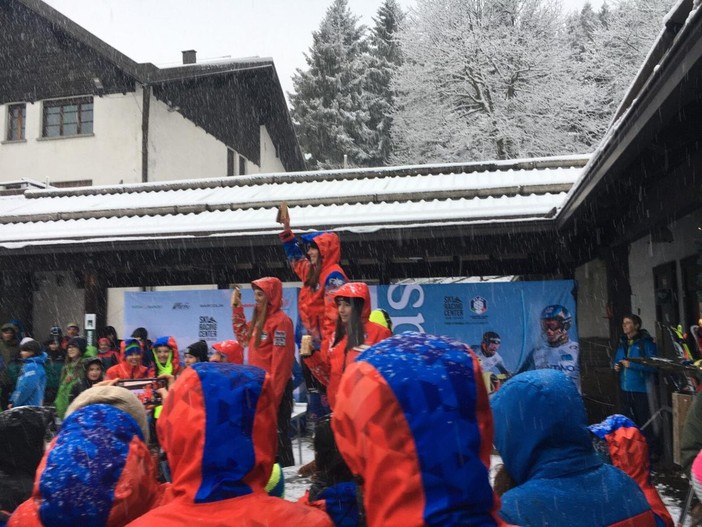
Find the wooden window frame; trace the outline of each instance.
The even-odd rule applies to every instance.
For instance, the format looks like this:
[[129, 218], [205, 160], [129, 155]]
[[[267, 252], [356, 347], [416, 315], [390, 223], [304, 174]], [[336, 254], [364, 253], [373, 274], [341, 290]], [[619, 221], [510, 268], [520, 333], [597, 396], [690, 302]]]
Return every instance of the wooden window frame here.
[[8, 105], [6, 139], [8, 141], [24, 141], [26, 138], [26, 103], [14, 103]]
[[[84, 97], [69, 98], [44, 101], [42, 115], [42, 137], [47, 138], [68, 137], [89, 135], [93, 135], [94, 115], [93, 96]], [[50, 123], [49, 115], [58, 115], [58, 123]], [[75, 122], [68, 121], [66, 116], [75, 113]], [[49, 134], [49, 128], [57, 128], [58, 133], [54, 134]], [[76, 111], [67, 111], [67, 107], [77, 106]], [[58, 113], [50, 113], [50, 111], [58, 107]], [[90, 119], [86, 119], [85, 114], [90, 111]], [[75, 132], [66, 131], [75, 127]]]

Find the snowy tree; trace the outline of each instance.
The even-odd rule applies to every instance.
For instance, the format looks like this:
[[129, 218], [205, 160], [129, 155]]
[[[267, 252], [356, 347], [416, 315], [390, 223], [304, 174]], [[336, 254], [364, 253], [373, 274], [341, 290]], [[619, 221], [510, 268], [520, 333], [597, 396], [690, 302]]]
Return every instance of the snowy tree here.
[[588, 150], [571, 131], [573, 115], [578, 113], [582, 98], [577, 85], [563, 74], [568, 49], [564, 44], [559, 3], [547, 0], [418, 0], [416, 9], [410, 12], [407, 22], [399, 34], [405, 61], [399, 69], [395, 86], [397, 93], [395, 130], [398, 141], [397, 161], [409, 162], [496, 159], [556, 154]]
[[585, 81], [593, 83], [597, 88], [599, 100], [595, 102], [601, 106], [608, 122], [634, 79], [653, 43], [664, 28], [663, 18], [674, 4], [674, 0], [619, 0], [610, 6], [604, 5], [600, 17], [600, 22], [593, 32], [592, 40], [583, 57], [583, 69], [581, 76]]
[[311, 157], [308, 164], [314, 168], [334, 168], [342, 166], [346, 154], [351, 164], [364, 166], [369, 163], [370, 156], [369, 152], [373, 134], [368, 127], [369, 116], [368, 103], [364, 90], [367, 57], [366, 28], [358, 23], [358, 18], [351, 13], [345, 0], [334, 0], [322, 20], [319, 30], [313, 33], [313, 44], [305, 58], [309, 69], [303, 71], [298, 69], [292, 79], [295, 92], [289, 94], [292, 107], [291, 113], [302, 149]]
[[370, 41], [370, 54], [366, 76], [367, 83], [365, 87], [369, 102], [369, 120], [368, 127], [373, 133], [372, 149], [370, 164], [374, 166], [381, 166], [387, 164], [393, 149], [392, 136], [392, 111], [394, 104], [394, 93], [391, 86], [391, 82], [397, 69], [402, 64], [402, 56], [397, 37], [397, 31], [405, 15], [396, 0], [385, 0], [378, 10], [377, 17], [373, 18], [375, 25], [371, 30]]
[[577, 79], [587, 95], [587, 118], [580, 130], [585, 142], [600, 140], [606, 131], [617, 108], [635, 77], [655, 39], [663, 29], [663, 18], [673, 4], [673, 0], [619, 0], [610, 5], [604, 3], [598, 15], [584, 8], [577, 19], [581, 30], [570, 33], [571, 38], [587, 35], [568, 62], [571, 76]]

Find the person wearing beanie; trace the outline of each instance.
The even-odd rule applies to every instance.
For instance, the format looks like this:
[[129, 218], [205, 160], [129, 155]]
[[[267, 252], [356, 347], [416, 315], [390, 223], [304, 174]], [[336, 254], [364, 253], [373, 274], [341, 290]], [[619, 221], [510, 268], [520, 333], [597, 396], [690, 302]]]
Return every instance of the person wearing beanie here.
[[141, 345], [139, 341], [135, 339], [126, 339], [123, 343], [124, 347], [122, 355], [122, 359], [120, 363], [108, 369], [105, 376], [106, 380], [121, 379], [139, 379], [148, 377], [148, 368], [142, 364], [143, 354]]
[[184, 358], [185, 366], [187, 367], [199, 362], [208, 362], [208, 346], [205, 340], [200, 340], [194, 343], [193, 343], [187, 347], [184, 353]]
[[244, 360], [244, 350], [240, 343], [235, 340], [226, 340], [224, 341], [218, 342], [212, 345], [214, 352], [210, 358], [210, 362], [224, 362], [238, 364], [243, 364]]
[[79, 394], [95, 385], [95, 384], [104, 380], [105, 370], [102, 361], [97, 357], [89, 357], [83, 359], [83, 373], [80, 381], [73, 386], [69, 398], [69, 403], [71, 403]]
[[172, 477], [171, 488], [163, 504], [130, 523], [128, 527], [159, 526], [169, 527], [199, 525], [214, 527], [237, 525], [283, 525], [313, 527], [332, 527], [332, 521], [321, 511], [268, 495], [265, 488], [270, 479], [276, 450], [276, 401], [269, 374], [254, 366], [205, 362], [186, 368], [168, 392], [157, 428], [160, 443], [167, 457]]
[[8, 523], [8, 527], [38, 527], [60, 525], [97, 525], [109, 527], [122, 527], [160, 504], [166, 487], [156, 482], [154, 461], [147, 447], [148, 431], [145, 412], [140, 402], [128, 389], [112, 386], [92, 387], [80, 394], [68, 408], [60, 431], [45, 453], [36, 475], [32, 496], [15, 510]]
[[83, 371], [82, 364], [82, 360], [87, 348], [87, 342], [84, 338], [78, 337], [73, 337], [68, 342], [66, 350], [66, 358], [59, 382], [59, 386], [55, 401], [55, 405], [58, 418], [63, 419], [68, 405], [71, 392], [74, 385], [80, 381]]
[[388, 313], [383, 309], [379, 308], [371, 311], [369, 318], [370, 321], [383, 326], [391, 332], [393, 331], [393, 324], [392, 319]]
[[36, 340], [29, 338], [25, 338], [21, 343], [19, 349], [21, 360], [23, 364], [17, 382], [15, 389], [10, 398], [10, 402], [8, 408], [23, 406], [41, 406], [43, 403], [46, 384], [46, 373], [45, 366], [47, 359], [47, 354], [42, 351], [41, 346]]
[[117, 365], [119, 362], [119, 352], [111, 344], [110, 339], [106, 337], [98, 338], [98, 350], [97, 357], [101, 360], [104, 370], [106, 370], [113, 366]]

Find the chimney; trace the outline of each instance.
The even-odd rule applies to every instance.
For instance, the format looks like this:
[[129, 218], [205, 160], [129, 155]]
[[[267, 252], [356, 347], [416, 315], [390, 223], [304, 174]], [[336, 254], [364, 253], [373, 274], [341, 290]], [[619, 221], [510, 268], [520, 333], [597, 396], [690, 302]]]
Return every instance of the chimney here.
[[196, 62], [196, 50], [186, 50], [182, 51], [182, 61], [184, 65], [189, 64], [195, 64]]

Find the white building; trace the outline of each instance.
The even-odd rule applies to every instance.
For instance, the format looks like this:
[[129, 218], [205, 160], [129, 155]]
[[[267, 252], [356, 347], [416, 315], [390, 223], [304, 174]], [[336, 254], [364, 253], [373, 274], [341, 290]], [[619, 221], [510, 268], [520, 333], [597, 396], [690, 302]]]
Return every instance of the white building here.
[[250, 58], [197, 65], [195, 51], [183, 51], [183, 66], [161, 69], [151, 64], [137, 64], [39, 0], [10, 0], [0, 3], [0, 25], [4, 34], [0, 42], [0, 113], [4, 124], [0, 146], [0, 182], [28, 178], [63, 187], [152, 182], [198, 177], [218, 177], [305, 169], [272, 59]]

